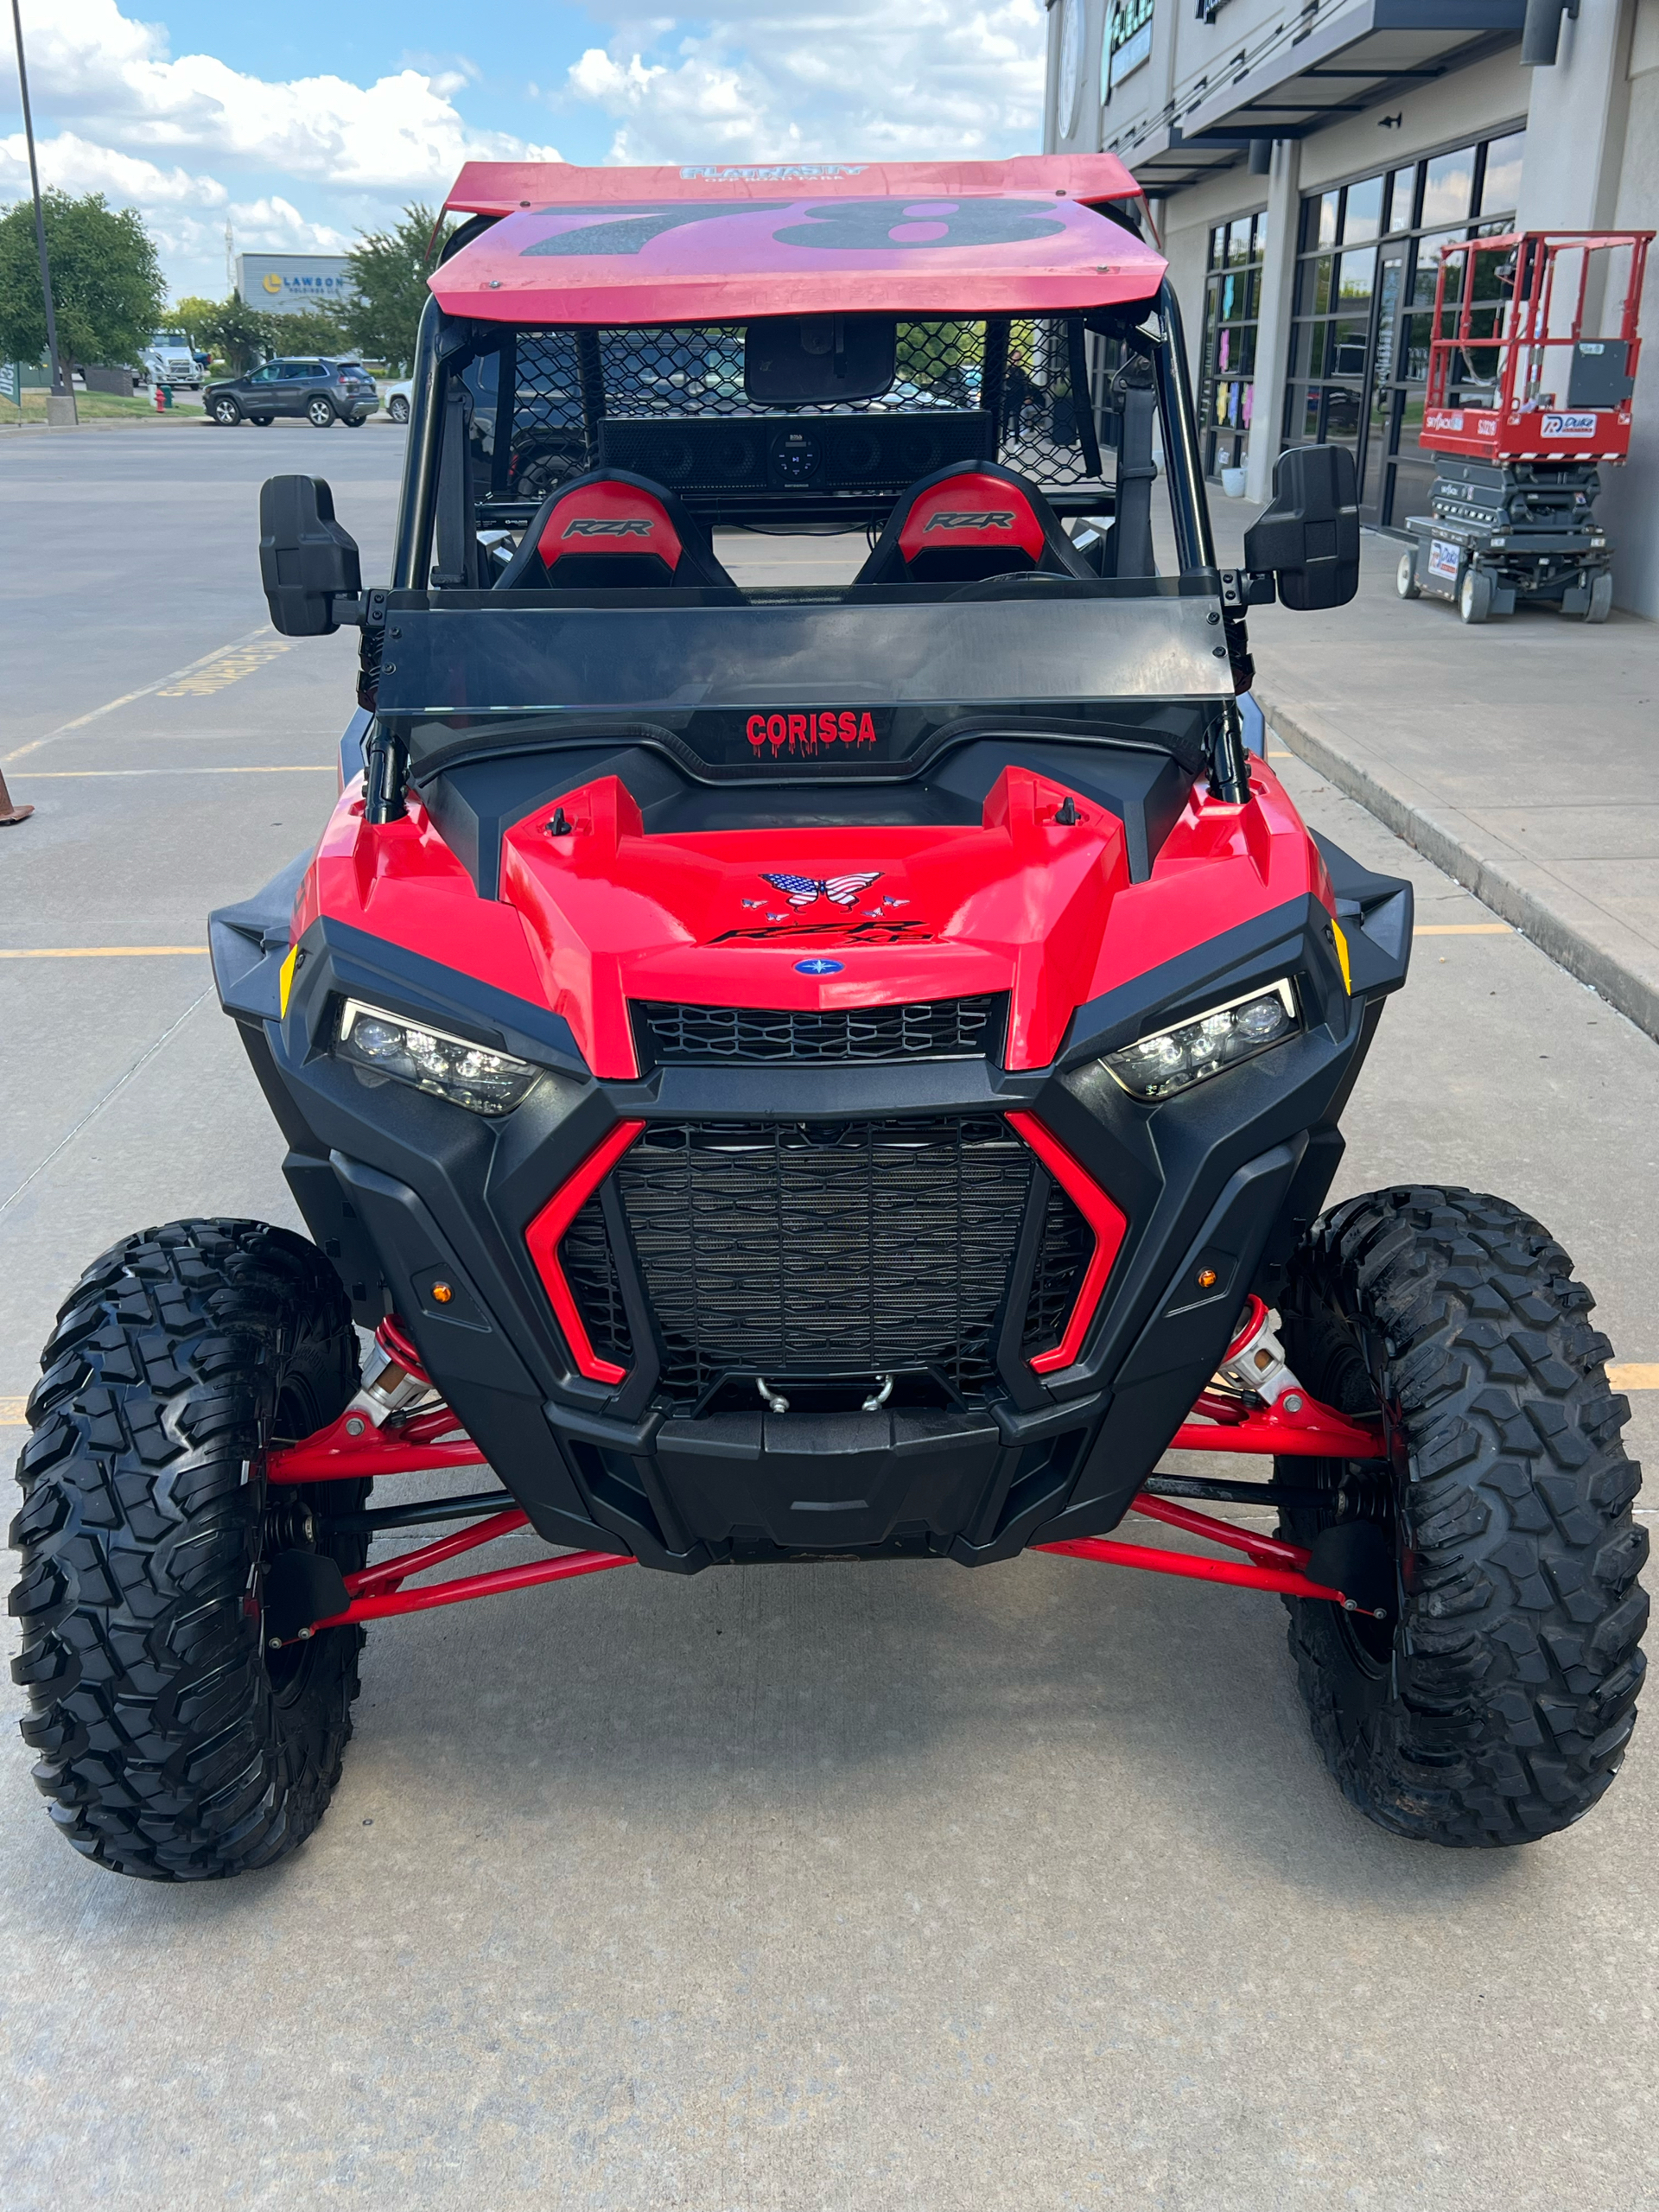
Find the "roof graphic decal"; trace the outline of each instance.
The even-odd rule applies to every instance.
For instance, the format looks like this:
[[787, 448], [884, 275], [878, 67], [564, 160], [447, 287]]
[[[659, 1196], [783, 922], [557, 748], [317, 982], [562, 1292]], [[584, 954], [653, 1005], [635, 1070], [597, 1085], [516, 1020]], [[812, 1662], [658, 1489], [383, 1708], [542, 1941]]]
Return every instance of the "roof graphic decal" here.
[[1117, 222], [1058, 192], [792, 194], [786, 191], [708, 198], [680, 191], [526, 207], [509, 214], [443, 265], [429, 281], [448, 313], [518, 322], [668, 323], [691, 320], [728, 321], [804, 312], [905, 313], [910, 315], [1050, 312], [1152, 296], [1164, 273], [1163, 258]]

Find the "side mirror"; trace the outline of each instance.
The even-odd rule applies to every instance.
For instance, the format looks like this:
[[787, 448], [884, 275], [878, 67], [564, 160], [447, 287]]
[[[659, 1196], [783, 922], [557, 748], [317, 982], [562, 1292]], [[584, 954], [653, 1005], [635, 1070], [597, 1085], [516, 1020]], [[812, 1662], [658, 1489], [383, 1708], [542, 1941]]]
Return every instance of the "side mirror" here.
[[336, 600], [361, 594], [359, 550], [354, 539], [334, 519], [332, 493], [327, 482], [299, 474], [270, 478], [260, 494], [260, 567], [271, 621], [280, 634], [295, 637], [328, 634], [338, 629], [341, 620], [359, 615], [356, 608], [336, 607]]
[[1281, 455], [1275, 467], [1273, 501], [1244, 536], [1243, 561], [1247, 571], [1274, 573], [1281, 603], [1298, 611], [1320, 610], [1346, 603], [1357, 594], [1360, 545], [1357, 480], [1352, 454], [1339, 445], [1294, 448]]

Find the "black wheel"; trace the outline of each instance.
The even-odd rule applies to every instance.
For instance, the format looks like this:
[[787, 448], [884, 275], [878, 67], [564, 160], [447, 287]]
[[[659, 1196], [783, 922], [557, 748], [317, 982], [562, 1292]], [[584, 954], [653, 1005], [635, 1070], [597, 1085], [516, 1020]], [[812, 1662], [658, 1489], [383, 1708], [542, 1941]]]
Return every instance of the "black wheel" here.
[[389, 402], [387, 410], [391, 419], [395, 423], [402, 424], [407, 423], [410, 418], [410, 404], [407, 397], [400, 393], [393, 396]]
[[1595, 625], [1605, 622], [1611, 612], [1613, 594], [1613, 578], [1611, 572], [1605, 572], [1594, 578], [1588, 596], [1588, 602], [1583, 618], [1586, 623]]
[[24, 1638], [13, 1673], [29, 1694], [22, 1731], [54, 1821], [75, 1848], [105, 1867], [150, 1880], [202, 1880], [270, 1864], [297, 1847], [320, 1821], [338, 1779], [357, 1683], [361, 1629], [344, 1626], [269, 1648], [297, 1607], [299, 1620], [366, 1556], [363, 1535], [329, 1538], [321, 1516], [358, 1510], [367, 1483], [266, 1487], [263, 1454], [270, 1440], [305, 1434], [339, 1414], [357, 1385], [357, 1351], [348, 1306], [332, 1269], [313, 1245], [287, 1230], [246, 1220], [195, 1220], [143, 1231], [90, 1267], [60, 1312], [27, 1412], [33, 1431], [17, 1469], [25, 1499], [11, 1533], [23, 1565], [10, 1605]]
[[1290, 1644], [1316, 1741], [1346, 1796], [1376, 1822], [1400, 1835], [1456, 1847], [1522, 1844], [1570, 1826], [1594, 1805], [1618, 1770], [1634, 1721], [1648, 1599], [1637, 1581], [1648, 1541], [1630, 1512], [1641, 1476], [1618, 1440], [1629, 1402], [1609, 1390], [1603, 1365], [1611, 1346], [1587, 1319], [1593, 1303], [1561, 1248], [1528, 1215], [1493, 1198], [1433, 1187], [1399, 1188], [1350, 1200], [1323, 1218], [1298, 1256], [1282, 1310], [1290, 1367], [1314, 1394], [1351, 1413], [1388, 1408], [1392, 1465], [1281, 1459], [1278, 1478], [1331, 1491], [1331, 1508], [1287, 1512], [1285, 1533], [1314, 1552], [1308, 1573], [1385, 1611], [1382, 1622], [1344, 1612], [1328, 1601], [1290, 1600]]
[[340, 418], [346, 427], [352, 428], [361, 427], [368, 419], [366, 414], [355, 411], [348, 415], [344, 416]]
[[336, 420], [336, 411], [333, 404], [325, 396], [318, 395], [308, 401], [305, 409], [306, 417], [315, 428], [329, 428]]
[[235, 426], [241, 419], [241, 410], [234, 397], [228, 395], [220, 395], [212, 402], [211, 415], [215, 423], [226, 427]]
[[260, 427], [268, 427], [273, 423], [274, 417], [270, 415], [252, 415], [248, 419], [255, 425]]

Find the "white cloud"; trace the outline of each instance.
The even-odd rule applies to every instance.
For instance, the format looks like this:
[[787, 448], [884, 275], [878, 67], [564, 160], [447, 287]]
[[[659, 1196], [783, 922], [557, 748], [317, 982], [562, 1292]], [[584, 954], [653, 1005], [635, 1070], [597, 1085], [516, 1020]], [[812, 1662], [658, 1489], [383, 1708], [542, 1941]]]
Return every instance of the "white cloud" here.
[[75, 122], [97, 143], [133, 151], [178, 148], [224, 164], [279, 172], [338, 189], [399, 194], [442, 189], [467, 158], [557, 160], [556, 149], [467, 126], [453, 101], [466, 76], [453, 61], [429, 72], [410, 66], [365, 86], [331, 74], [281, 82], [255, 78], [205, 54], [168, 59], [162, 31], [124, 16], [116, 0], [28, 0], [23, 10], [35, 106]]
[[[102, 191], [113, 204], [139, 204], [146, 207], [193, 205], [208, 207], [224, 206], [230, 197], [225, 186], [212, 175], [194, 174], [176, 165], [168, 169], [65, 131], [50, 139], [37, 140], [37, 157], [42, 186], [78, 194]], [[21, 131], [0, 140], [0, 196], [25, 194], [29, 188], [25, 137]]]
[[672, 63], [649, 60], [626, 27], [607, 48], [590, 48], [569, 71], [564, 97], [594, 103], [619, 121], [609, 158], [622, 163], [726, 159], [991, 157], [1039, 145], [1045, 16], [1040, 0], [991, 0], [976, 7], [955, 0], [912, 0], [898, 10], [887, 0], [851, 0], [800, 11], [736, 0], [702, 30], [679, 41]]

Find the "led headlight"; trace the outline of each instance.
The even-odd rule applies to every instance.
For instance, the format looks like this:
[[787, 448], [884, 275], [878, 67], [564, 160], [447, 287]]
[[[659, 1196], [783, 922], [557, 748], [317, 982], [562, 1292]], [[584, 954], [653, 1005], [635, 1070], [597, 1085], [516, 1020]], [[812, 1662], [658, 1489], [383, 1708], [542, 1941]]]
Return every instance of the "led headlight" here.
[[1282, 1042], [1303, 1027], [1289, 980], [1282, 980], [1269, 988], [1223, 1004], [1189, 1021], [1140, 1039], [1103, 1058], [1103, 1065], [1131, 1096], [1145, 1101], [1158, 1100], [1185, 1090]]
[[512, 1111], [525, 1096], [539, 1072], [532, 1065], [354, 1001], [346, 1001], [341, 1009], [335, 1052], [363, 1076], [395, 1079], [480, 1114], [497, 1116]]

